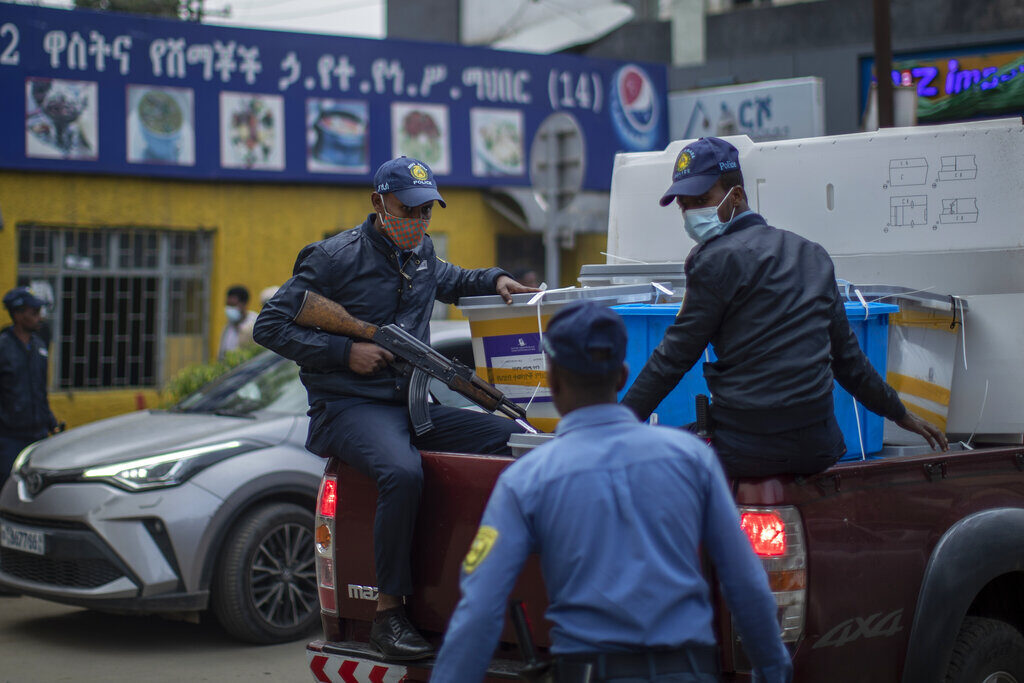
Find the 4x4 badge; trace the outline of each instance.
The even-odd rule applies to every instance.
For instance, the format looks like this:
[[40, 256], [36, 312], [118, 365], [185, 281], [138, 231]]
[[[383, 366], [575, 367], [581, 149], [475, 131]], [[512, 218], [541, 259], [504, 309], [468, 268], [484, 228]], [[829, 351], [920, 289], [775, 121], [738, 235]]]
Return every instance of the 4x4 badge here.
[[902, 630], [901, 619], [903, 610], [899, 609], [888, 614], [883, 617], [881, 611], [865, 618], [856, 617], [843, 621], [829, 631], [815, 643], [812, 649], [816, 649], [824, 647], [839, 647], [861, 638], [889, 637]]

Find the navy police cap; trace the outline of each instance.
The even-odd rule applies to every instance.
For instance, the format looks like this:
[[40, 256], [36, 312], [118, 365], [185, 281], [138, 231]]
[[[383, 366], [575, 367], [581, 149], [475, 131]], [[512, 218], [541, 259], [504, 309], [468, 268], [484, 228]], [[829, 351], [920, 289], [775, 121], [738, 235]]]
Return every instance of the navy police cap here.
[[622, 367], [626, 355], [627, 334], [624, 322], [615, 311], [587, 300], [579, 300], [568, 304], [553, 316], [543, 337], [544, 352], [558, 365], [579, 374], [594, 375], [608, 375]]
[[417, 207], [431, 201], [436, 201], [443, 207], [447, 206], [438, 191], [432, 171], [427, 164], [412, 158], [402, 156], [383, 163], [375, 173], [373, 181], [375, 191], [380, 194], [393, 194], [406, 206]]
[[720, 138], [708, 137], [699, 139], [683, 148], [674, 163], [671, 185], [660, 200], [661, 206], [667, 206], [678, 196], [701, 196], [712, 187], [723, 172], [739, 170], [738, 151], [734, 146]]
[[45, 305], [45, 301], [33, 294], [31, 290], [27, 287], [16, 287], [5, 294], [3, 301], [5, 307], [12, 312], [25, 307], [32, 308], [40, 308]]

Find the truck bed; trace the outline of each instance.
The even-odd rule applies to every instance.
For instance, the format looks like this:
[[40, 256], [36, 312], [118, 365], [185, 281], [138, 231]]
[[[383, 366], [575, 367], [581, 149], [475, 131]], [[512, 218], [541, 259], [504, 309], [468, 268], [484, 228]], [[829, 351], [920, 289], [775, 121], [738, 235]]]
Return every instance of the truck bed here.
[[[806, 592], [802, 633], [792, 646], [796, 681], [940, 681], [961, 622], [966, 614], [986, 614], [1024, 628], [1024, 451], [1024, 446], [1010, 446], [842, 463], [816, 476], [733, 481], [737, 505], [743, 510], [797, 509], [801, 521], [806, 557]], [[458, 597], [459, 566], [473, 538], [494, 481], [513, 458], [424, 452], [424, 490], [413, 553], [416, 589], [407, 606], [412, 619], [428, 638], [439, 644]], [[329, 649], [344, 641], [366, 642], [375, 607], [372, 522], [376, 494], [373, 483], [338, 461], [329, 462], [325, 475], [338, 477], [335, 558], [338, 616], [324, 615], [325, 641], [316, 646]], [[547, 597], [536, 558], [530, 558], [511, 596], [524, 600], [538, 646], [547, 647], [549, 626], [543, 617]], [[723, 603], [719, 608], [718, 631], [726, 680], [748, 680], [748, 666]], [[512, 669], [504, 662], [518, 660], [513, 631], [507, 622], [493, 673], [496, 680]], [[426, 680], [415, 675], [410, 667], [408, 680]]]

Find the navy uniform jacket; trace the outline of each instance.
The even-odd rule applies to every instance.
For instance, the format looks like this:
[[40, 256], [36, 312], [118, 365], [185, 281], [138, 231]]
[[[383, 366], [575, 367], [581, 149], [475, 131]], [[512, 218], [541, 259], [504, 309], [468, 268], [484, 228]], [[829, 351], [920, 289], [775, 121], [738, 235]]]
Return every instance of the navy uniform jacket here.
[[463, 296], [494, 294], [497, 278], [506, 272], [497, 268], [468, 270], [449, 264], [436, 256], [430, 237], [426, 234], [418, 247], [408, 252], [400, 252], [374, 228], [376, 214], [371, 215], [359, 226], [303, 248], [297, 257], [292, 276], [263, 308], [254, 326], [254, 341], [301, 365], [300, 377], [307, 390], [310, 405], [345, 397], [361, 397], [390, 402], [404, 402], [408, 386], [407, 378], [391, 367], [370, 375], [358, 375], [347, 367], [352, 339], [297, 325], [293, 322], [307, 290], [312, 290], [340, 304], [354, 317], [375, 325], [395, 323], [423, 342], [429, 343], [429, 322], [435, 299], [454, 304]]
[[43, 438], [58, 424], [48, 404], [47, 385], [48, 352], [45, 345], [38, 335], [31, 335], [28, 347], [15, 336], [13, 327], [9, 326], [0, 331], [0, 435], [34, 440]]
[[504, 619], [506, 600], [529, 553], [538, 552], [550, 603], [546, 615], [550, 622], [553, 654], [618, 652], [714, 645], [713, 607], [701, 564], [701, 548], [710, 556], [747, 652], [762, 682], [781, 683], [791, 679], [792, 663], [779, 635], [775, 602], [762, 565], [740, 527], [738, 514], [714, 452], [697, 438], [678, 429], [640, 424], [628, 408], [610, 403], [575, 409], [558, 422], [556, 439], [524, 455], [501, 474], [485, 510], [478, 535], [462, 567], [462, 597], [450, 623], [431, 678], [436, 683], [462, 683], [481, 680], [495, 648]]
[[906, 411], [895, 392], [876, 372], [862, 351], [846, 317], [844, 303], [836, 285], [833, 262], [822, 246], [790, 232], [769, 226], [761, 216], [751, 211], [736, 218], [723, 235], [695, 247], [685, 262], [686, 292], [679, 314], [621, 402], [645, 420], [699, 358], [710, 341], [718, 360], [704, 365], [704, 375], [713, 398], [712, 416], [724, 426], [754, 433], [769, 434], [804, 427], [832, 416], [833, 378], [868, 409], [892, 420], [902, 419]]

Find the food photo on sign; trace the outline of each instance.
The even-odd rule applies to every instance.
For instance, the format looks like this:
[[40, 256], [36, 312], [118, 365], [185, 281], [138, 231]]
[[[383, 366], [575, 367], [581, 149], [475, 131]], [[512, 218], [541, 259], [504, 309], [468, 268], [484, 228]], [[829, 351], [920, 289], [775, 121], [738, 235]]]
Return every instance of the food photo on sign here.
[[240, 168], [256, 170], [283, 170], [285, 164], [284, 105], [282, 96], [231, 92], [221, 92], [220, 99], [221, 165], [226, 168]]
[[393, 157], [407, 156], [422, 160], [430, 167], [435, 175], [451, 174], [449, 119], [448, 107], [444, 105], [434, 105], [403, 103], [392, 103], [391, 114]]
[[365, 173], [369, 172], [368, 104], [364, 101], [356, 101], [310, 98], [307, 101], [307, 168], [310, 172]]
[[195, 162], [194, 96], [193, 89], [128, 85], [127, 90], [127, 160], [132, 163], [159, 163], [192, 166]]
[[525, 171], [525, 159], [523, 143], [523, 115], [521, 110], [474, 108], [470, 111], [470, 123], [472, 142], [472, 174], [480, 177], [493, 176], [522, 176]]
[[49, 158], [94, 160], [98, 157], [97, 94], [97, 83], [90, 81], [73, 81], [60, 79], [28, 78], [26, 82], [26, 101], [25, 124], [26, 136], [25, 155], [31, 158]]

